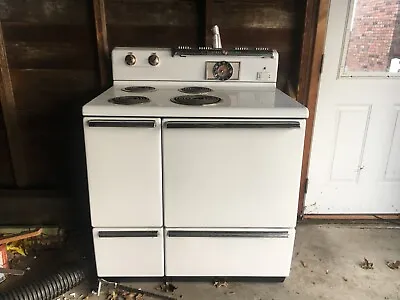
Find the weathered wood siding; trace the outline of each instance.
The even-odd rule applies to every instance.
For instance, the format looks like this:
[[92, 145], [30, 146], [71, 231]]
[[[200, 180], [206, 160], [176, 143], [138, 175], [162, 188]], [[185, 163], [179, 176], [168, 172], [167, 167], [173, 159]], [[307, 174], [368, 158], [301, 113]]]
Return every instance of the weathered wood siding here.
[[[81, 112], [81, 106], [112, 83], [110, 72], [110, 51], [117, 46], [170, 47], [179, 45], [196, 46], [211, 45], [211, 25], [220, 25], [223, 45], [227, 47], [242, 46], [275, 47], [280, 52], [279, 87], [285, 88], [288, 79], [296, 85], [299, 71], [299, 58], [306, 0], [106, 0], [0, 0], [0, 13], [1, 29], [0, 34], [1, 84], [0, 103], [0, 201], [11, 201], [10, 197], [18, 198], [18, 205], [10, 205], [5, 219], [0, 209], [0, 223], [25, 223], [34, 222], [57, 223], [61, 212], [78, 206], [77, 201], [67, 200], [78, 197], [81, 201], [85, 201], [85, 167]], [[41, 206], [40, 210], [30, 208], [34, 206]], [[34, 201], [29, 201], [30, 190]], [[24, 190], [19, 197], [17, 190]], [[13, 191], [4, 193], [5, 188]]]

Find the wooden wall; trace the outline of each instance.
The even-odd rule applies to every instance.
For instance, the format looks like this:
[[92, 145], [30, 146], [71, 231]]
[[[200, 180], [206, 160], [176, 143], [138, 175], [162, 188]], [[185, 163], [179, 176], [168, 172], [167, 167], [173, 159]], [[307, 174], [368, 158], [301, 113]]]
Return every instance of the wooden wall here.
[[[275, 47], [280, 53], [279, 86], [285, 89], [288, 78], [295, 87], [298, 77], [306, 0], [98, 0], [0, 0], [0, 57], [1, 61], [0, 88], [0, 208], [0, 224], [58, 223], [71, 222], [82, 217], [78, 211], [83, 208], [87, 218], [87, 203], [82, 126], [80, 112], [82, 105], [112, 83], [110, 72], [110, 51], [115, 46], [133, 46], [170, 47], [180, 45], [198, 46], [211, 45], [211, 26], [219, 24], [224, 47], [241, 46]], [[67, 216], [67, 211], [73, 215]]]

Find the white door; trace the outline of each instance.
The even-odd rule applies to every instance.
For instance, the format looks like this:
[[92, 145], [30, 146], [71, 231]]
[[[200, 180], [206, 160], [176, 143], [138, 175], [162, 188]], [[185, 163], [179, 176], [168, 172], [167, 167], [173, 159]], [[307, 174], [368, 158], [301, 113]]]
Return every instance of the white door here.
[[206, 119], [168, 119], [163, 121], [163, 133], [164, 201], [165, 227], [294, 227], [296, 223], [297, 203], [305, 124], [305, 120], [245, 120], [215, 119], [211, 121]]
[[89, 195], [92, 225], [96, 227], [161, 227], [162, 221], [161, 136], [161, 119], [109, 118], [92, 118], [84, 118], [84, 128], [87, 163]]
[[322, 71], [310, 161], [308, 191], [306, 195], [305, 214], [327, 214], [346, 213], [351, 214], [398, 213], [400, 209], [400, 83], [398, 61], [400, 54], [400, 3], [396, 0], [381, 1], [367, 0], [331, 0], [323, 67]]

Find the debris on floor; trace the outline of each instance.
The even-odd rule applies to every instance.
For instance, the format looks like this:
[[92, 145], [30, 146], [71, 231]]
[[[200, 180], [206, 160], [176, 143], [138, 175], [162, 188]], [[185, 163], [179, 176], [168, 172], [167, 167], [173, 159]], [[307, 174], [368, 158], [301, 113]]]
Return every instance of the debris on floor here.
[[143, 294], [139, 293], [130, 292], [121, 290], [114, 290], [110, 292], [109, 293], [106, 298], [108, 300], [143, 300]]
[[360, 263], [360, 267], [363, 269], [374, 269], [373, 264], [374, 263], [370, 262], [367, 258], [363, 258], [365, 259]]
[[20, 276], [24, 275], [24, 271], [13, 268], [11, 264], [12, 259], [15, 255], [26, 256], [26, 252], [23, 246], [15, 243], [34, 237], [36, 237], [42, 234], [42, 227], [33, 231], [29, 231], [23, 232], [16, 234], [9, 234], [4, 236], [0, 236], [0, 283], [7, 279], [6, 275], [15, 275]]
[[178, 288], [173, 284], [169, 282], [165, 282], [161, 284], [157, 289], [163, 291], [163, 292], [172, 293]]
[[213, 286], [217, 288], [224, 287], [228, 287], [228, 283], [226, 281], [222, 281], [216, 280], [217, 281], [214, 281], [213, 285], [215, 285]]
[[393, 270], [395, 269], [399, 269], [400, 267], [400, 260], [395, 260], [397, 261], [387, 261], [386, 264], [389, 268]]
[[301, 265], [305, 268], [307, 268], [307, 264], [302, 260], [300, 260]]
[[[99, 297], [101, 293], [102, 294], [104, 289], [106, 288], [106, 292], [107, 298], [105, 299], [112, 300], [142, 300], [145, 296], [154, 299], [175, 300], [177, 298], [166, 295], [162, 295], [136, 288], [128, 287], [129, 286], [119, 284], [115, 282], [110, 282], [100, 278], [99, 282], [99, 286], [97, 294]], [[174, 287], [173, 291], [178, 288], [168, 282], [164, 284]], [[169, 289], [171, 292], [171, 287]]]
[[343, 276], [342, 279], [346, 282], [349, 280], [347, 278]]

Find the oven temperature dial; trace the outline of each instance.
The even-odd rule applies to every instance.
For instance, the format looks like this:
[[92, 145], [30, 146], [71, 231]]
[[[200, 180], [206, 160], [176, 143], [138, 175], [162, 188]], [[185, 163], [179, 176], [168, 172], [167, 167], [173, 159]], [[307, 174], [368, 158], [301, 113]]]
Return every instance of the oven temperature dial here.
[[157, 66], [160, 62], [160, 60], [159, 56], [155, 53], [154, 53], [150, 55], [148, 59], [149, 64], [153, 66]]
[[136, 58], [132, 53], [128, 53], [125, 57], [125, 63], [130, 66], [133, 66], [136, 62]]
[[231, 78], [233, 73], [233, 68], [231, 64], [229, 62], [225, 61], [219, 61], [221, 62], [217, 62], [214, 64], [212, 72], [214, 77], [219, 80], [223, 81], [227, 80]]

